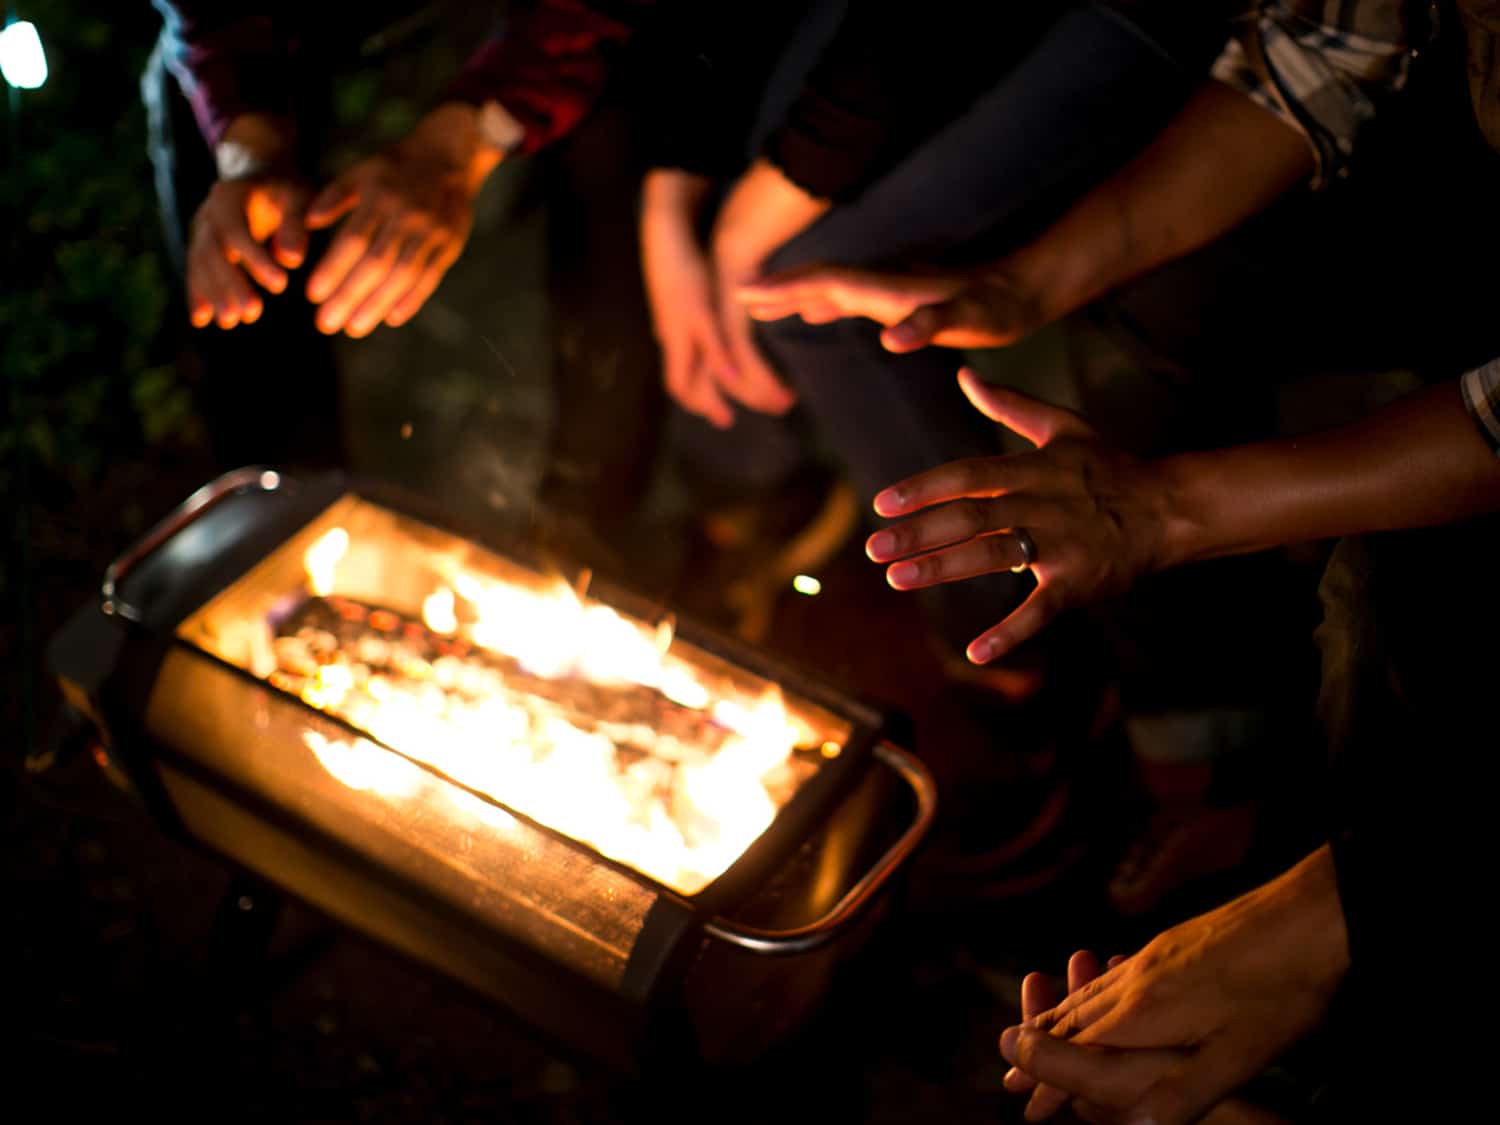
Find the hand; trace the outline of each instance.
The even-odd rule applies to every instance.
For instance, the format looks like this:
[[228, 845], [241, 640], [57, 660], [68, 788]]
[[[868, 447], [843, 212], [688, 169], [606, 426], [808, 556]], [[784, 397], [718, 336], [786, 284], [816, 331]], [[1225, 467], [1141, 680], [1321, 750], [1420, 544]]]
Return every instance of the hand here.
[[474, 201], [486, 176], [499, 161], [499, 154], [481, 146], [474, 108], [449, 103], [432, 112], [407, 138], [387, 151], [360, 161], [329, 184], [310, 204], [305, 221], [310, 229], [324, 229], [343, 219], [343, 224], [307, 282], [307, 296], [320, 307], [315, 320], [320, 331], [363, 337], [381, 323], [398, 327], [417, 313], [462, 251], [472, 226]]
[[770, 163], [758, 161], [744, 174], [729, 193], [716, 219], [711, 239], [720, 322], [729, 350], [730, 367], [720, 373], [719, 386], [724, 395], [748, 408], [762, 413], [783, 414], [795, 404], [795, 395], [763, 357], [753, 341], [750, 321], [735, 293], [741, 284], [755, 278], [768, 255], [825, 212], [829, 203], [807, 195]]
[[969, 643], [967, 657], [978, 665], [998, 658], [1038, 632], [1065, 608], [1121, 593], [1157, 565], [1168, 522], [1170, 497], [1151, 465], [1110, 448], [1076, 415], [1007, 389], [985, 385], [971, 369], [959, 373], [961, 389], [978, 410], [1039, 447], [1034, 453], [953, 462], [895, 484], [875, 496], [875, 512], [884, 517], [914, 516], [872, 535], [865, 544], [868, 558], [888, 565], [887, 580], [896, 589], [909, 590], [1019, 567], [1025, 561], [1012, 529], [1025, 528], [1034, 542], [1037, 556], [1030, 567], [1038, 586], [1006, 619]]
[[[1278, 879], [1220, 908], [1163, 932], [1139, 953], [1071, 992], [1061, 1004], [1002, 1033], [1001, 1054], [1029, 1077], [1064, 1091], [1100, 1119], [1173, 1125], [1197, 1120], [1319, 1024], [1349, 963], [1347, 936], [1329, 851], [1326, 845]], [[1052, 1094], [1039, 1106], [1040, 1087], [1027, 1111], [1028, 1120], [1040, 1120], [1060, 1107], [1061, 1098]]]
[[807, 323], [824, 323], [848, 317], [865, 317], [886, 326], [880, 337], [886, 349], [900, 354], [933, 345], [963, 349], [1010, 345], [1042, 325], [1045, 319], [1040, 303], [1017, 273], [1002, 267], [963, 271], [897, 272], [823, 266], [790, 271], [741, 285], [736, 293], [752, 318], [767, 321], [798, 314]]
[[642, 263], [655, 334], [662, 352], [666, 390], [682, 408], [723, 430], [733, 424], [733, 412], [719, 386], [733, 381], [733, 366], [721, 324], [713, 269], [695, 231], [697, 211], [706, 199], [712, 183], [704, 177], [676, 170], [653, 170], [644, 181], [641, 232]]
[[187, 254], [187, 280], [189, 315], [194, 326], [202, 328], [216, 322], [222, 330], [256, 322], [264, 311], [262, 297], [250, 283], [251, 279], [272, 295], [284, 292], [288, 282], [287, 270], [299, 268], [306, 254], [307, 234], [301, 218], [308, 193], [300, 183], [290, 178], [270, 177], [216, 182], [192, 219]]

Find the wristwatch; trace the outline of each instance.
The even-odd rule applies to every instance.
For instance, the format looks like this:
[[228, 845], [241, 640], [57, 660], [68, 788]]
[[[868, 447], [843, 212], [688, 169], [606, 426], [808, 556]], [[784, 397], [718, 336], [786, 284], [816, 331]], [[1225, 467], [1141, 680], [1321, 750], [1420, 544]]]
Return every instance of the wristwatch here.
[[481, 139], [486, 146], [496, 151], [503, 157], [507, 157], [519, 149], [524, 142], [526, 133], [525, 126], [497, 101], [490, 99], [480, 104], [477, 125]]

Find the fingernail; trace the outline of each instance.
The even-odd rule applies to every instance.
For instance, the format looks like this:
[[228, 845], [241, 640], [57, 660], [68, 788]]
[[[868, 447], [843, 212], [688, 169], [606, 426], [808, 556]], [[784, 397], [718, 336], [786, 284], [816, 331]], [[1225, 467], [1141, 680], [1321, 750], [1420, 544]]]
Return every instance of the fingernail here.
[[868, 557], [875, 561], [879, 561], [895, 553], [896, 549], [895, 537], [891, 532], [881, 531], [872, 535], [867, 542], [866, 551]]
[[994, 642], [987, 640], [973, 643], [969, 648], [967, 654], [970, 662], [978, 665], [986, 663], [994, 657], [996, 647]]
[[1005, 1029], [1002, 1033], [999, 1040], [999, 1050], [1005, 1060], [1014, 1065], [1017, 1060], [1017, 1050], [1020, 1033], [1020, 1028], [1013, 1026]]
[[897, 588], [917, 581], [920, 573], [917, 564], [912, 562], [903, 562], [895, 564], [888, 568], [887, 577], [889, 584]]
[[899, 509], [905, 499], [899, 489], [889, 488], [878, 493], [874, 498], [873, 505], [877, 513], [890, 513]]

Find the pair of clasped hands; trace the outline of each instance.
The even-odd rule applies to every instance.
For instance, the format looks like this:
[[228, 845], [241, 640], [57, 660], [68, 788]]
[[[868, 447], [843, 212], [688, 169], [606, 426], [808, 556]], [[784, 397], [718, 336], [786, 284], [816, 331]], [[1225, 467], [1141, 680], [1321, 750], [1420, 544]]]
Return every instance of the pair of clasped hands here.
[[389, 149], [358, 162], [316, 193], [292, 168], [289, 127], [261, 116], [235, 119], [215, 150], [221, 174], [191, 221], [186, 262], [189, 318], [195, 326], [228, 329], [258, 321], [264, 310], [264, 294], [282, 295], [291, 283], [290, 273], [306, 265], [310, 232], [338, 227], [306, 278], [304, 294], [317, 308], [315, 323], [322, 333], [364, 337], [381, 324], [396, 326], [406, 323], [425, 303], [462, 250], [471, 229], [475, 196], [499, 157], [487, 157], [478, 142], [472, 107], [448, 104], [428, 115], [411, 134]]

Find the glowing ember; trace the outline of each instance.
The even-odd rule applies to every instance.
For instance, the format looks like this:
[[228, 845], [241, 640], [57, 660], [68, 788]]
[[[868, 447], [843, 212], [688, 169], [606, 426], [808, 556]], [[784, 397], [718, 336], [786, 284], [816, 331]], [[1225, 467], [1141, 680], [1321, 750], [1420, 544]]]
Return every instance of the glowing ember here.
[[837, 743], [791, 710], [776, 687], [710, 671], [674, 652], [674, 622], [647, 625], [588, 598], [565, 582], [523, 584], [468, 570], [447, 557], [423, 556], [432, 580], [399, 596], [411, 610], [398, 612], [336, 590], [384, 591], [393, 580], [390, 557], [336, 526], [316, 537], [301, 558], [309, 596], [289, 614], [281, 602], [265, 639], [255, 643], [257, 674], [371, 736], [342, 742], [309, 733], [306, 745], [340, 783], [402, 803], [442, 784], [412, 763], [422, 762], [471, 792], [447, 787], [465, 815], [494, 831], [506, 831], [515, 818], [475, 794], [483, 794], [687, 894], [696, 893], [728, 868], [771, 823], [778, 811]]

